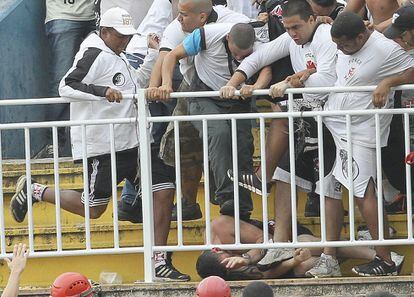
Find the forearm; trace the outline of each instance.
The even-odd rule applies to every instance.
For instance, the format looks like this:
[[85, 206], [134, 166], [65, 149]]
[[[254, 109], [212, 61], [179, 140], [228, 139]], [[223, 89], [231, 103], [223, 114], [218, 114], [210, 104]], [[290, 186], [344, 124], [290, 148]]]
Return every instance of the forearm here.
[[257, 79], [254, 85], [254, 89], [260, 89], [268, 87], [268, 86], [270, 83], [272, 76], [271, 66], [267, 66], [261, 70]]
[[412, 67], [399, 75], [392, 76], [385, 78], [382, 82], [381, 80], [381, 84], [385, 84], [389, 87], [395, 87], [404, 84], [414, 84], [414, 67]]
[[12, 271], [10, 274], [8, 282], [1, 296], [2, 297], [17, 297], [19, 292], [19, 287], [20, 277], [21, 273]]
[[162, 82], [162, 78], [161, 74], [163, 62], [165, 57], [165, 56], [169, 53], [165, 51], [161, 51], [159, 54], [157, 61], [156, 61], [152, 70], [151, 76], [150, 78], [149, 87], [158, 87], [160, 86]]
[[174, 69], [176, 64], [178, 60], [175, 55], [172, 54], [172, 52], [166, 55], [163, 62], [162, 69], [162, 85], [165, 86], [172, 86], [172, 82]]
[[383, 32], [392, 24], [392, 20], [391, 18], [389, 19], [384, 21], [378, 24], [374, 25], [375, 30], [380, 31], [378, 32]]
[[241, 72], [237, 71], [236, 71], [226, 85], [228, 86], [232, 86], [236, 88], [241, 85], [241, 84], [245, 82], [246, 78]]

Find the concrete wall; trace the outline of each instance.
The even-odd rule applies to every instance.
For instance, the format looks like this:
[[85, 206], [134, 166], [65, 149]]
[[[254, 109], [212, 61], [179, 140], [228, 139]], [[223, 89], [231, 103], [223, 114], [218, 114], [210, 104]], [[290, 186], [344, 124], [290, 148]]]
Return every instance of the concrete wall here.
[[[0, 99], [31, 98], [47, 97], [47, 88], [49, 83], [48, 64], [48, 48], [44, 30], [45, 4], [43, 0], [0, 0], [0, 7]], [[21, 122], [40, 121], [44, 120], [46, 108], [45, 106], [20, 106], [16, 107], [0, 107], [0, 123]], [[3, 158], [24, 158], [24, 140], [22, 131], [12, 130], [10, 131], [2, 131], [2, 148]], [[46, 130], [31, 130], [31, 152], [37, 152], [44, 144]]]

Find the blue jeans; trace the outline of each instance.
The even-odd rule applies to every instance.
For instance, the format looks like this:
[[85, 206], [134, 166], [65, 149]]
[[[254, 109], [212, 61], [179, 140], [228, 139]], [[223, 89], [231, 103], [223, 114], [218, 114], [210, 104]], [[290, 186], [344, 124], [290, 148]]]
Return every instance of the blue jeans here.
[[[74, 58], [79, 49], [81, 43], [90, 32], [96, 30], [95, 22], [94, 20], [88, 21], [80, 21], [60, 20], [51, 20], [45, 24], [45, 31], [48, 41], [51, 55], [50, 68], [50, 82], [49, 97], [55, 97], [59, 96], [58, 92], [58, 88], [60, 81], [73, 64]], [[60, 120], [69, 120], [70, 116], [69, 108], [69, 104], [54, 104], [48, 106], [48, 111], [45, 118], [49, 121]], [[70, 143], [68, 129], [60, 128], [58, 131], [59, 146], [63, 146], [66, 148], [63, 150], [67, 153], [70, 149]], [[51, 142], [51, 133], [50, 135], [50, 144]]]

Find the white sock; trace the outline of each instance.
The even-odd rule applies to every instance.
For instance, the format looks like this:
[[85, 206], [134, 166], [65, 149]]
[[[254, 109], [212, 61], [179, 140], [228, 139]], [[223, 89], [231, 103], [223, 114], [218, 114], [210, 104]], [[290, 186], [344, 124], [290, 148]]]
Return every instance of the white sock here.
[[158, 268], [158, 267], [166, 264], [166, 252], [154, 252], [154, 268]]
[[31, 186], [32, 192], [32, 196], [35, 200], [40, 201], [42, 201], [43, 194], [47, 187], [48, 186], [36, 183], [33, 183]]

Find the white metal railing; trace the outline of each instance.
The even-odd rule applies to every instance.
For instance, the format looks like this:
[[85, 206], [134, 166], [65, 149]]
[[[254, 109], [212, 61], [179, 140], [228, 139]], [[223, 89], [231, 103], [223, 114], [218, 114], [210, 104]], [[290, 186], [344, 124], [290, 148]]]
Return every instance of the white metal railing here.
[[[37, 251], [35, 247], [32, 203], [30, 199], [28, 205], [28, 238], [31, 257], [48, 257], [82, 255], [124, 253], [144, 253], [145, 282], [152, 282], [154, 273], [152, 260], [154, 251], [183, 251], [206, 250], [219, 246], [223, 249], [241, 249], [287, 247], [330, 247], [380, 245], [408, 245], [414, 244], [411, 218], [407, 220], [407, 238], [399, 239], [384, 239], [382, 212], [382, 187], [381, 154], [380, 146], [377, 144], [377, 164], [379, 228], [379, 239], [370, 241], [355, 241], [354, 200], [349, 198], [349, 222], [350, 240], [326, 241], [325, 206], [324, 199], [320, 199], [321, 240], [317, 242], [298, 242], [297, 235], [295, 168], [293, 122], [296, 117], [316, 117], [318, 131], [320, 180], [324, 181], [322, 120], [324, 116], [344, 116], [346, 120], [348, 136], [351, 137], [351, 117], [358, 115], [374, 115], [376, 127], [376, 143], [379, 144], [380, 135], [379, 126], [379, 114], [404, 114], [405, 153], [409, 154], [409, 115], [414, 113], [414, 109], [378, 109], [368, 110], [285, 112], [185, 116], [173, 116], [151, 117], [147, 115], [147, 103], [144, 97], [144, 90], [140, 89], [137, 94], [124, 94], [124, 100], [138, 100], [138, 119], [141, 179], [143, 203], [143, 247], [120, 247], [119, 242], [119, 231], [117, 213], [117, 200], [114, 125], [123, 123], [136, 124], [136, 118], [72, 121], [61, 121], [0, 124], [0, 151], [1, 153], [1, 131], [6, 130], [24, 129], [26, 174], [29, 186], [31, 179], [30, 144], [30, 129], [39, 128], [52, 128], [53, 144], [54, 150], [53, 154], [56, 203], [56, 235], [57, 247], [55, 251]], [[254, 119], [259, 120], [261, 164], [265, 164], [265, 120], [271, 118], [289, 118], [289, 141], [291, 177], [292, 227], [292, 242], [268, 243], [268, 218], [266, 192], [266, 175], [265, 166], [262, 166], [262, 186], [263, 190], [262, 213], [264, 236], [263, 244], [246, 244], [240, 242], [240, 226], [239, 215], [237, 149], [237, 119]], [[108, 125], [110, 133], [110, 145], [112, 180], [113, 218], [113, 248], [91, 248], [89, 200], [85, 198], [85, 249], [64, 250], [62, 246], [62, 228], [60, 220], [59, 173], [57, 127], [82, 126], [82, 141], [84, 189], [87, 198], [88, 188], [86, 134], [86, 125]], [[231, 120], [235, 203], [235, 243], [222, 245], [212, 244], [211, 237], [209, 183], [208, 139], [207, 122], [217, 120]], [[154, 240], [151, 166], [150, 133], [149, 128], [151, 123], [174, 121], [176, 178], [177, 192], [177, 245], [167, 246], [154, 246]], [[179, 123], [183, 121], [201, 121], [203, 130], [203, 151], [205, 214], [205, 243], [201, 245], [185, 245], [183, 238], [183, 227], [181, 207], [181, 175], [179, 137]], [[374, 90], [374, 85], [365, 87], [348, 87], [288, 89], [288, 107], [292, 111], [293, 101], [293, 94], [363, 91], [370, 92]], [[2, 157], [0, 153], [0, 259], [7, 257], [5, 232]], [[65, 103], [72, 102], [61, 98], [0, 100], [0, 106]], [[406, 164], [407, 194], [407, 217], [412, 218], [411, 169]], [[188, 92], [172, 93], [172, 98], [202, 97], [219, 96], [215, 90], [206, 92]], [[395, 89], [404, 90], [414, 90], [414, 85], [405, 85]], [[254, 95], [267, 95], [269, 90], [256, 90]], [[348, 172], [352, 172], [352, 158], [348, 158]], [[352, 145], [348, 140], [348, 155], [352, 157]], [[349, 197], [353, 197], [353, 190], [350, 186]], [[352, 174], [349, 174], [350, 184], [353, 185]], [[31, 187], [27, 186], [27, 191], [30, 198]], [[324, 196], [322, 183], [320, 197]]]

